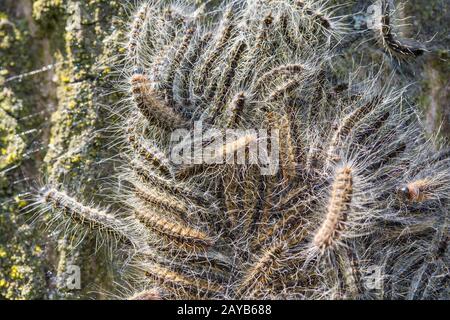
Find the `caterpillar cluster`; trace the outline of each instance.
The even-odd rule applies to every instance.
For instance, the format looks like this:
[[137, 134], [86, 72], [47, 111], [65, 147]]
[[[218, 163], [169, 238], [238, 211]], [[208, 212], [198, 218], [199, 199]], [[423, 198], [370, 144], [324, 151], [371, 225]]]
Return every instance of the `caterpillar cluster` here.
[[[84, 205], [58, 186], [47, 185], [37, 196], [41, 209], [55, 212], [55, 218], [107, 236], [112, 234], [130, 253], [134, 287], [142, 291], [129, 295], [132, 299], [355, 299], [443, 298], [449, 283], [448, 217], [450, 206], [450, 159], [448, 150], [440, 150], [425, 135], [412, 106], [404, 102], [403, 91], [381, 86], [375, 77], [366, 83], [350, 83], [335, 90], [339, 83], [331, 68], [334, 43], [345, 32], [345, 26], [322, 1], [298, 1], [243, 0], [224, 3], [221, 14], [196, 11], [187, 5], [146, 0], [138, 6], [130, 22], [130, 33], [122, 71], [126, 98], [120, 111], [123, 167], [120, 173], [114, 212]], [[201, 120], [203, 134], [210, 128], [220, 133], [229, 129], [252, 130], [264, 129], [268, 136], [247, 134], [230, 141], [221, 141], [214, 133], [198, 143], [203, 148], [214, 145], [216, 151], [231, 160], [239, 153], [251, 158], [250, 144], [263, 141], [268, 154], [278, 148], [274, 162], [278, 169], [268, 174], [260, 163], [221, 161], [180, 164], [172, 159], [174, 147], [171, 135], [175, 130], [183, 130], [188, 138]], [[382, 270], [380, 287], [367, 286], [367, 276], [374, 267]], [[186, 145], [197, 144], [186, 138]], [[272, 132], [277, 139], [268, 138]]]

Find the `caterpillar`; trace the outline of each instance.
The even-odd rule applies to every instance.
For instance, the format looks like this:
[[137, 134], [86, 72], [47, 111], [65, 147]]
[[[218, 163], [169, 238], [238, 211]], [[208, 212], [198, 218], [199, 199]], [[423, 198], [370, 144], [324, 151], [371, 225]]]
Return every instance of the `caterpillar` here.
[[264, 87], [271, 83], [280, 76], [285, 75], [292, 75], [297, 74], [305, 70], [305, 67], [301, 64], [288, 64], [286, 65], [282, 65], [271, 69], [260, 76], [257, 80], [254, 86], [253, 92], [258, 93]]
[[295, 78], [297, 79], [292, 79], [287, 81], [276, 88], [270, 92], [267, 101], [271, 102], [276, 101], [280, 99], [285, 95], [290, 93], [292, 91], [299, 87], [304, 80], [305, 79], [299, 78]]
[[246, 84], [252, 80], [254, 73], [254, 67], [270, 54], [271, 42], [269, 39], [269, 33], [274, 20], [271, 13], [269, 13], [262, 19], [256, 38], [249, 48], [249, 49], [245, 57], [245, 62], [243, 68], [243, 78], [240, 83]]
[[155, 207], [159, 208], [168, 212], [172, 212], [182, 217], [188, 216], [190, 211], [187, 204], [177, 198], [158, 191], [159, 190], [145, 188], [139, 185], [140, 184], [135, 184], [135, 188], [134, 192], [137, 197], [146, 203]]
[[142, 28], [145, 23], [149, 9], [147, 4], [143, 4], [139, 10], [137, 11], [132, 24], [131, 29], [129, 36], [128, 49], [127, 47], [129, 57], [133, 62], [134, 65], [137, 65], [139, 61], [138, 52], [139, 54], [140, 48], [139, 47], [142, 42], [140, 41], [142, 36]]
[[399, 58], [414, 57], [418, 57], [424, 54], [426, 50], [422, 45], [417, 42], [413, 40], [407, 39], [402, 39], [394, 34], [393, 30], [393, 26], [391, 24], [391, 16], [392, 12], [390, 0], [381, 0], [381, 7], [382, 13], [379, 31], [381, 35], [381, 41], [384, 47], [389, 53], [389, 54], [394, 55]]
[[255, 291], [259, 285], [263, 287], [267, 284], [271, 277], [273, 273], [277, 270], [279, 262], [280, 257], [285, 249], [285, 243], [279, 243], [275, 244], [267, 250], [260, 256], [248, 270], [243, 278], [242, 283], [239, 285], [237, 295], [239, 296], [248, 291], [253, 290]]
[[195, 247], [201, 247], [210, 246], [214, 243], [212, 239], [202, 231], [191, 228], [190, 226], [184, 225], [180, 222], [174, 222], [154, 212], [146, 210], [136, 210], [135, 213], [137, 219], [157, 232], [169, 238], [184, 244], [191, 245]]
[[182, 66], [180, 73], [180, 86], [179, 93], [181, 100], [182, 111], [185, 115], [188, 112], [192, 112], [193, 102], [190, 96], [190, 91], [191, 69], [197, 63], [204, 51], [206, 47], [213, 37], [212, 32], [209, 32], [204, 35], [198, 40], [196, 42], [186, 55], [184, 60]]
[[423, 178], [425, 179], [420, 179], [412, 181], [403, 186], [399, 187], [398, 192], [401, 197], [409, 202], [416, 203], [420, 203], [428, 200], [432, 197], [433, 193], [433, 189], [436, 187], [432, 180], [428, 178]]
[[157, 174], [140, 161], [136, 159], [132, 159], [131, 166], [133, 171], [142, 184], [150, 184], [163, 192], [167, 192], [177, 198], [187, 198], [198, 206], [203, 207], [213, 206], [213, 198], [204, 191], [196, 190], [182, 182], [177, 181], [172, 178], [167, 178]]
[[135, 129], [130, 126], [126, 130], [128, 143], [130, 144], [135, 153], [141, 157], [149, 164], [156, 169], [162, 175], [166, 177], [171, 177], [173, 170], [169, 160], [162, 151], [158, 149], [156, 145], [150, 143], [146, 143], [142, 138], [136, 135]]
[[269, 124], [272, 129], [279, 130], [279, 142], [281, 165], [282, 174], [284, 179], [290, 180], [296, 176], [296, 163], [294, 145], [292, 139], [290, 130], [291, 126], [287, 115], [285, 114], [280, 116], [270, 111], [268, 115]]
[[166, 104], [162, 99], [158, 97], [158, 93], [151, 86], [151, 84], [141, 68], [137, 68], [130, 80], [131, 89], [135, 103], [138, 108], [148, 121], [153, 122], [160, 123], [163, 128], [172, 129], [184, 125], [184, 120], [170, 108]]
[[223, 292], [223, 288], [219, 285], [211, 282], [199, 279], [192, 279], [181, 274], [172, 271], [166, 268], [157, 265], [153, 265], [146, 268], [146, 276], [154, 279], [158, 282], [165, 287], [177, 289], [177, 293], [179, 294], [181, 290], [188, 289], [193, 296], [185, 292], [187, 298], [197, 298], [203, 295], [220, 294]]
[[184, 36], [179, 46], [174, 54], [174, 56], [169, 66], [168, 65], [167, 77], [164, 85], [166, 94], [166, 100], [169, 106], [173, 109], [175, 109], [173, 91], [173, 84], [176, 72], [180, 65], [188, 49], [192, 39], [194, 35], [195, 30], [192, 28], [188, 28], [186, 31]]
[[336, 242], [340, 235], [341, 231], [345, 228], [345, 224], [349, 211], [353, 190], [353, 182], [352, 167], [346, 165], [336, 171], [328, 204], [326, 216], [320, 227], [314, 236], [313, 243], [315, 247], [323, 251], [328, 248], [329, 248]]
[[199, 78], [195, 81], [194, 92], [198, 95], [202, 93], [205, 85], [204, 79], [208, 79], [213, 65], [220, 55], [232, 37], [232, 34], [235, 27], [233, 20], [234, 15], [232, 9], [228, 9], [224, 15], [224, 20], [222, 24], [221, 32], [210, 49], [205, 53], [207, 54], [201, 66], [199, 73]]
[[104, 233], [108, 233], [114, 235], [121, 241], [127, 244], [136, 245], [139, 241], [143, 241], [139, 237], [137, 232], [132, 232], [132, 227], [128, 227], [126, 223], [118, 218], [103, 210], [86, 206], [67, 194], [54, 188], [50, 188], [48, 189], [42, 190], [40, 197], [41, 202], [51, 207], [56, 209], [66, 217], [74, 221], [78, 224], [87, 225], [89, 229], [94, 229]]
[[339, 126], [333, 135], [327, 153], [327, 161], [328, 167], [332, 162], [336, 162], [340, 160], [340, 158], [337, 153], [339, 146], [342, 142], [349, 134], [356, 124], [370, 112], [378, 106], [380, 101], [382, 101], [382, 97], [376, 96], [375, 98], [356, 109], [345, 117], [343, 119]]
[[230, 56], [222, 78], [217, 88], [218, 92], [215, 97], [212, 109], [212, 119], [209, 121], [213, 122], [217, 115], [221, 113], [224, 102], [224, 98], [226, 94], [230, 89], [239, 61], [246, 47], [246, 43], [240, 41], [231, 49]]

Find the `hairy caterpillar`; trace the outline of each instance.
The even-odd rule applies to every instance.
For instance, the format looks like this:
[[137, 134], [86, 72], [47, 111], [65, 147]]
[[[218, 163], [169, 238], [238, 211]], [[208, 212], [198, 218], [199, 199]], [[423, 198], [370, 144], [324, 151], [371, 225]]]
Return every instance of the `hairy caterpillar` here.
[[380, 101], [381, 97], [375, 97], [375, 98], [356, 109], [345, 117], [335, 132], [330, 142], [330, 146], [327, 153], [328, 154], [327, 163], [329, 164], [333, 161], [335, 162], [340, 160], [340, 157], [336, 153], [339, 147], [342, 142], [349, 134], [352, 129], [356, 124], [358, 122], [376, 107]]
[[154, 144], [149, 144], [144, 141], [141, 137], [137, 136], [134, 128], [129, 127], [126, 131], [127, 135], [127, 139], [132, 148], [136, 154], [143, 158], [146, 162], [156, 169], [164, 176], [168, 177], [172, 176], [173, 169], [171, 165], [169, 160], [162, 151], [157, 148]]
[[266, 251], [264, 253], [260, 258], [258, 258], [251, 268], [247, 271], [246, 275], [243, 280], [239, 287], [238, 291], [238, 295], [246, 291], [251, 290], [257, 290], [258, 285], [264, 286], [269, 281], [272, 274], [276, 269], [280, 256], [285, 248], [285, 244], [283, 243], [274, 245]]
[[164, 85], [166, 88], [166, 99], [168, 104], [173, 108], [175, 107], [174, 103], [173, 88], [173, 84], [176, 70], [178, 69], [187, 51], [195, 32], [193, 28], [187, 29], [183, 38], [180, 44], [175, 53], [167, 72], [167, 78]]
[[403, 39], [394, 34], [391, 16], [393, 12], [391, 0], [381, 0], [381, 9], [382, 13], [379, 30], [384, 47], [390, 54], [400, 58], [411, 57], [416, 57], [420, 56], [426, 52], [425, 48], [417, 42], [413, 40], [407, 39]]
[[203, 79], [207, 79], [211, 71], [213, 65], [216, 60], [220, 55], [222, 51], [229, 41], [232, 36], [233, 31], [235, 27], [233, 20], [233, 11], [230, 7], [224, 15], [224, 20], [221, 32], [218, 37], [214, 42], [214, 46], [206, 52], [206, 56], [199, 72], [199, 77], [195, 83], [194, 92], [198, 94], [202, 93], [206, 83], [201, 80]]
[[224, 290], [218, 285], [208, 281], [197, 279], [191, 279], [187, 277], [160, 266], [154, 265], [146, 268], [146, 273], [147, 277], [153, 278], [160, 283], [165, 287], [181, 290], [187, 289], [188, 292], [182, 294], [182, 296], [186, 295], [187, 298], [197, 298], [203, 295], [209, 295], [212, 293], [219, 293]]
[[159, 98], [157, 91], [152, 88], [150, 82], [146, 76], [142, 71], [142, 69], [136, 69], [131, 79], [131, 88], [136, 105], [143, 115], [150, 121], [161, 122], [167, 128], [175, 128], [182, 125], [184, 123], [183, 119], [170, 108]]
[[433, 183], [430, 179], [424, 178], [426, 179], [421, 179], [413, 181], [399, 188], [398, 191], [401, 197], [408, 201], [413, 202], [423, 202], [427, 200], [432, 196], [433, 188]]
[[227, 62], [227, 66], [225, 70], [222, 78], [217, 88], [218, 92], [214, 100], [214, 104], [212, 118], [212, 123], [219, 113], [221, 113], [224, 102], [224, 97], [227, 91], [229, 90], [236, 72], [240, 58], [242, 54], [246, 47], [246, 44], [243, 42], [239, 42], [232, 48], [229, 59]]
[[328, 204], [326, 216], [322, 224], [315, 234], [313, 241], [314, 246], [322, 250], [329, 248], [336, 242], [339, 237], [340, 232], [344, 229], [352, 197], [353, 187], [352, 169], [348, 166], [344, 166], [336, 171], [336, 172]]
[[181, 224], [181, 222], [173, 222], [165, 218], [161, 215], [150, 211], [136, 210], [136, 217], [145, 224], [153, 229], [157, 232], [177, 241], [184, 243], [202, 247], [203, 246], [208, 246], [212, 245], [212, 239], [205, 234], [201, 231], [197, 230], [185, 225]]
[[139, 53], [140, 49], [139, 47], [142, 42], [140, 41], [142, 36], [142, 29], [144, 24], [145, 24], [149, 8], [147, 4], [143, 4], [139, 10], [136, 13], [134, 20], [132, 24], [131, 29], [129, 36], [129, 41], [127, 50], [131, 60], [133, 60], [133, 65], [139, 65]]
[[90, 229], [94, 229], [104, 233], [109, 233], [116, 237], [121, 241], [127, 244], [135, 245], [143, 239], [139, 238], [138, 233], [131, 231], [133, 228], [128, 228], [125, 222], [102, 210], [86, 206], [64, 193], [53, 188], [42, 191], [40, 201], [45, 204], [50, 206], [59, 211], [66, 217], [74, 221], [78, 224], [87, 225]]

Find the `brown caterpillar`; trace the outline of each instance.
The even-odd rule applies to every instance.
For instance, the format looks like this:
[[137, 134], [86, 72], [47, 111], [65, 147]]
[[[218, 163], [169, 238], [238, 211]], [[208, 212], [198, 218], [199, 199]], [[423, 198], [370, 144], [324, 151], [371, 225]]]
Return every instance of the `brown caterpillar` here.
[[337, 150], [343, 141], [349, 134], [356, 124], [377, 106], [383, 97], [377, 96], [367, 103], [356, 109], [345, 117], [335, 132], [330, 142], [330, 145], [327, 154], [327, 163], [329, 166], [332, 162], [336, 162], [340, 160], [340, 158], [337, 153]]
[[273, 18], [271, 13], [268, 13], [263, 19], [260, 23], [260, 26], [255, 41], [251, 45], [246, 55], [245, 60], [244, 69], [242, 74], [244, 78], [241, 83], [248, 83], [252, 80], [254, 73], [254, 66], [258, 65], [259, 62], [269, 54], [270, 50], [270, 43], [269, 36], [270, 28], [273, 23]]
[[[244, 223], [244, 227], [250, 227], [254, 217], [254, 213], [260, 213], [254, 211], [257, 210], [258, 206], [261, 207], [261, 193], [264, 181], [263, 181], [260, 170], [256, 165], [250, 165], [242, 174], [243, 209], [241, 214], [245, 219]], [[246, 232], [250, 231], [247, 228], [245, 231]]]
[[181, 222], [174, 222], [165, 218], [161, 215], [148, 210], [136, 210], [135, 213], [137, 219], [157, 232], [171, 239], [183, 244], [192, 245], [195, 247], [210, 247], [213, 243], [212, 239], [203, 232], [192, 228], [186, 225], [181, 224]]
[[[195, 294], [194, 298], [198, 298], [198, 294], [218, 294], [223, 292], [223, 288], [218, 284], [198, 278], [192, 279], [186, 276], [173, 271], [164, 267], [157, 265], [153, 265], [146, 268], [146, 276], [154, 279], [164, 286], [168, 286], [176, 289], [187, 289], [191, 290]], [[179, 294], [178, 290], [177, 290], [177, 294]], [[192, 298], [190, 295], [188, 298]]]
[[192, 103], [189, 90], [190, 90], [191, 68], [197, 63], [206, 46], [210, 41], [212, 37], [212, 32], [207, 32], [190, 51], [186, 56], [183, 62], [181, 70], [180, 79], [180, 90], [181, 104], [184, 111], [192, 107]]
[[326, 249], [333, 245], [333, 244], [339, 236], [340, 232], [344, 229], [352, 197], [353, 189], [352, 169], [348, 166], [344, 166], [336, 171], [335, 178], [332, 187], [331, 193], [328, 204], [327, 213], [325, 219], [315, 235], [313, 241], [314, 246], [322, 250]]
[[[276, 181], [275, 177], [265, 177], [263, 181], [265, 185], [263, 190], [264, 194], [262, 195], [261, 202], [264, 202], [260, 206], [261, 213], [259, 215], [259, 221], [255, 222], [255, 226], [252, 227], [256, 229], [255, 235], [257, 239], [261, 233], [266, 235], [271, 232], [267, 231], [273, 205], [272, 199]], [[253, 249], [255, 246], [255, 241], [252, 241], [251, 245]]]
[[[254, 198], [252, 202], [246, 202], [245, 205], [251, 204], [254, 206], [249, 208], [245, 213], [243, 220], [244, 220], [243, 224], [244, 230], [242, 231], [246, 234], [253, 234], [261, 220], [262, 216], [264, 212], [264, 207], [266, 207], [267, 184], [266, 177], [262, 175], [256, 170], [252, 170], [253, 176], [249, 177], [252, 185], [254, 181], [253, 190], [250, 190]], [[244, 181], [244, 189], [251, 185]], [[243, 193], [248, 195], [249, 191], [244, 191]]]
[[[231, 165], [226, 167], [226, 172], [222, 179], [223, 191], [224, 194], [225, 208], [232, 227], [235, 227], [239, 218], [238, 214], [241, 207], [238, 194], [241, 190], [240, 181], [242, 181], [242, 177], [239, 171]], [[228, 106], [224, 114], [225, 128], [235, 128], [239, 123], [239, 115], [241, 114], [244, 107], [246, 97], [242, 91], [235, 96], [233, 100]]]
[[295, 205], [290, 205], [287, 210], [283, 210], [276, 205], [277, 210], [282, 210], [282, 215], [276, 220], [270, 224], [264, 225], [260, 232], [257, 235], [252, 242], [252, 245], [255, 250], [259, 250], [266, 245], [269, 241], [278, 237], [290, 245], [295, 245], [301, 242], [307, 234], [308, 230], [302, 227], [307, 223], [303, 216], [307, 212], [308, 204], [306, 203], [300, 203]]
[[194, 190], [189, 186], [177, 181], [173, 179], [168, 179], [157, 174], [150, 170], [141, 162], [134, 159], [131, 165], [135, 173], [143, 183], [148, 183], [163, 191], [165, 191], [172, 195], [176, 197], [183, 198], [187, 198], [195, 203], [196, 205], [204, 207], [211, 205], [213, 203], [208, 195], [203, 192]]
[[291, 128], [289, 120], [287, 114], [279, 115], [273, 112], [269, 112], [267, 118], [268, 116], [269, 125], [274, 129], [279, 130], [280, 157], [280, 161], [283, 178], [288, 181], [296, 176], [296, 163], [294, 145], [292, 140], [290, 128]]
[[284, 14], [280, 17], [280, 21], [281, 31], [283, 35], [284, 41], [292, 51], [296, 49], [296, 42], [297, 37], [292, 32], [292, 27], [291, 29], [289, 18], [287, 14]]
[[390, 54], [394, 54], [398, 57], [416, 57], [420, 56], [425, 53], [426, 50], [418, 43], [412, 40], [406, 39], [402, 39], [398, 37], [393, 33], [391, 23], [391, 17], [390, 19], [391, 12], [389, 0], [382, 0], [381, 5], [382, 14], [381, 19], [381, 25], [380, 29], [382, 41], [384, 48], [386, 48]]
[[257, 80], [252, 91], [256, 93], [260, 91], [263, 87], [272, 82], [278, 77], [282, 75], [292, 75], [296, 73], [299, 73], [305, 70], [305, 67], [301, 64], [286, 64], [288, 65], [283, 65], [273, 68], [260, 76]]
[[218, 38], [215, 42], [209, 54], [205, 59], [199, 73], [199, 77], [196, 82], [194, 89], [194, 92], [199, 95], [203, 92], [205, 84], [205, 79], [208, 79], [213, 65], [224, 49], [232, 36], [233, 31], [235, 27], [232, 21], [233, 17], [233, 12], [230, 8], [224, 15], [224, 20], [221, 32]]
[[420, 203], [428, 200], [432, 197], [433, 193], [432, 191], [435, 186], [433, 182], [428, 178], [419, 179], [406, 184], [407, 185], [401, 186], [398, 190], [400, 197], [410, 202]]
[[160, 123], [163, 128], [172, 129], [182, 126], [184, 123], [183, 119], [164, 103], [158, 96], [157, 92], [151, 87], [151, 83], [140, 68], [137, 68], [134, 73], [131, 79], [131, 89], [133, 97], [137, 107], [149, 122], [153, 122]]
[[180, 167], [176, 174], [177, 177], [186, 177], [190, 175], [189, 173], [194, 173], [198, 171], [198, 169], [210, 167], [212, 165], [222, 164], [232, 160], [236, 152], [243, 150], [249, 146], [254, 145], [257, 139], [256, 135], [251, 133], [242, 136], [230, 142], [227, 142], [217, 147], [215, 145], [213, 149], [207, 151], [214, 151], [212, 155], [205, 161], [199, 165], [195, 164], [191, 164]]
[[145, 3], [137, 12], [134, 19], [132, 24], [131, 29], [129, 36], [128, 49], [128, 54], [131, 59], [133, 59], [135, 64], [138, 62], [138, 51], [139, 51], [138, 47], [141, 42], [140, 39], [142, 31], [142, 27], [145, 23], [148, 11], [148, 7]]
[[294, 90], [302, 83], [303, 79], [298, 78], [296, 79], [292, 79], [279, 86], [271, 92], [270, 93], [268, 99], [267, 97], [267, 101], [276, 101], [281, 99], [284, 95], [288, 94], [292, 91]]
[[127, 139], [131, 146], [134, 151], [143, 158], [153, 167], [158, 170], [161, 175], [168, 177], [172, 176], [172, 172], [173, 170], [169, 160], [162, 151], [158, 149], [155, 145], [151, 144], [144, 144], [141, 139], [137, 136], [134, 128], [130, 126], [127, 129]]
[[276, 244], [272, 246], [262, 254], [260, 258], [256, 260], [253, 264], [248, 270], [237, 290], [237, 295], [240, 296], [250, 291], [256, 291], [258, 286], [265, 287], [273, 274], [277, 270], [280, 257], [285, 250], [285, 244], [282, 242]]
[[[298, 259], [291, 254], [290, 259], [283, 259], [289, 256], [289, 251], [297, 246], [305, 239], [309, 232], [307, 228], [303, 227], [301, 222], [299, 228], [291, 228], [290, 224], [286, 223], [284, 227], [288, 228], [279, 233], [275, 244], [269, 244], [269, 249], [261, 249], [265, 243], [258, 243], [262, 246], [258, 248], [263, 252], [261, 256], [253, 265], [246, 274], [243, 285], [240, 287], [243, 293], [247, 293], [247, 295], [256, 298], [260, 297], [263, 288], [275, 283], [293, 267], [297, 268]], [[272, 231], [280, 231], [272, 227]], [[265, 234], [266, 238], [271, 236]]]
[[218, 91], [214, 100], [212, 111], [212, 119], [209, 121], [213, 122], [216, 117], [221, 113], [225, 100], [226, 95], [230, 88], [232, 84], [239, 61], [243, 53], [246, 48], [246, 43], [240, 40], [231, 50], [229, 60], [227, 61], [227, 65], [223, 73], [223, 76], [217, 88]]
[[167, 72], [167, 78], [164, 86], [166, 87], [166, 98], [167, 102], [172, 109], [176, 108], [174, 104], [173, 89], [173, 85], [175, 74], [181, 63], [188, 49], [194, 34], [194, 29], [192, 28], [187, 29], [183, 38], [180, 44], [175, 53]]
[[179, 199], [173, 196], [168, 195], [160, 192], [154, 189], [145, 189], [139, 185], [135, 185], [135, 193], [137, 197], [146, 203], [150, 204], [163, 210], [169, 212], [175, 212], [184, 219], [189, 213], [188, 205]]
[[164, 25], [165, 28], [159, 32], [163, 33], [166, 38], [166, 42], [169, 43], [173, 42], [176, 38], [180, 27], [185, 24], [187, 24], [187, 17], [181, 12], [177, 10], [173, 10], [176, 9], [172, 7], [170, 8], [164, 8], [162, 13]]
[[41, 195], [41, 201], [60, 211], [64, 215], [79, 224], [86, 225], [90, 228], [117, 236], [119, 240], [120, 240], [127, 244], [133, 244], [137, 243], [139, 239], [135, 237], [132, 232], [126, 232], [127, 230], [131, 231], [122, 221], [105, 211], [99, 209], [86, 206], [75, 199], [69, 196], [65, 193], [52, 188], [50, 188]]
[[236, 226], [238, 219], [238, 214], [240, 209], [239, 204], [238, 195], [239, 185], [236, 180], [239, 179], [234, 175], [238, 175], [238, 171], [231, 166], [227, 166], [226, 170], [227, 174], [223, 175], [222, 182], [224, 196], [225, 208], [227, 216], [230, 221], [232, 227]]

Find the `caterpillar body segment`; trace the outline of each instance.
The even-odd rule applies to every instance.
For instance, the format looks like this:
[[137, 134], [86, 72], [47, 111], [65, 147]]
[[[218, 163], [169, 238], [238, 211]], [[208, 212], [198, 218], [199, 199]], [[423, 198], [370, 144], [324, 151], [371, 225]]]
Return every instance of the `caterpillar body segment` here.
[[156, 169], [156, 171], [160, 174], [165, 177], [169, 177], [173, 176], [174, 169], [168, 158], [166, 156], [163, 151], [159, 149], [156, 145], [152, 144], [147, 141], [136, 135], [134, 128], [128, 127], [126, 134], [127, 141], [136, 155], [145, 160], [147, 164]]
[[213, 240], [203, 232], [186, 225], [181, 222], [172, 221], [166, 218], [154, 211], [148, 210], [138, 210], [135, 212], [136, 218], [156, 232], [162, 235], [181, 243], [195, 247], [211, 246], [213, 244]]
[[194, 37], [195, 29], [193, 28], [188, 28], [185, 33], [175, 53], [167, 72], [167, 77], [164, 82], [165, 92], [165, 96], [168, 106], [173, 110], [183, 115], [182, 110], [176, 108], [175, 104], [174, 93], [174, 82], [176, 73], [179, 69], [185, 55], [188, 50], [193, 37]]
[[137, 69], [130, 81], [132, 95], [137, 107], [144, 117], [150, 122], [160, 123], [163, 128], [173, 129], [185, 125], [185, 121], [181, 117], [181, 116], [173, 111], [160, 96], [160, 95], [152, 86], [145, 74], [143, 74], [141, 69]]
[[173, 292], [174, 296], [181, 296], [187, 299], [197, 299], [219, 295], [223, 293], [223, 288], [219, 285], [206, 280], [191, 278], [157, 265], [146, 267], [146, 271], [145, 273], [147, 277], [157, 282], [169, 291]]
[[324, 250], [332, 246], [334, 242], [338, 239], [341, 231], [345, 228], [345, 224], [349, 211], [352, 198], [353, 188], [353, 175], [352, 168], [348, 166], [344, 166], [336, 171], [328, 203], [326, 215], [320, 227], [315, 234], [313, 241], [314, 246], [323, 251]]
[[138, 227], [131, 224], [127, 225], [130, 221], [116, 217], [110, 213], [103, 210], [85, 205], [65, 193], [54, 188], [43, 189], [39, 199], [42, 203], [59, 212], [66, 218], [71, 220], [76, 224], [85, 226], [90, 229], [98, 231], [101, 233], [109, 234], [119, 239], [119, 241], [136, 246], [141, 246], [145, 241], [144, 235], [140, 232]]
[[245, 42], [238, 42], [231, 50], [229, 59], [223, 73], [223, 77], [219, 81], [218, 86], [216, 90], [216, 95], [213, 101], [214, 101], [210, 114], [208, 121], [213, 123], [218, 115], [222, 113], [222, 109], [226, 101], [226, 97], [232, 85], [240, 59], [243, 53], [246, 48]]

